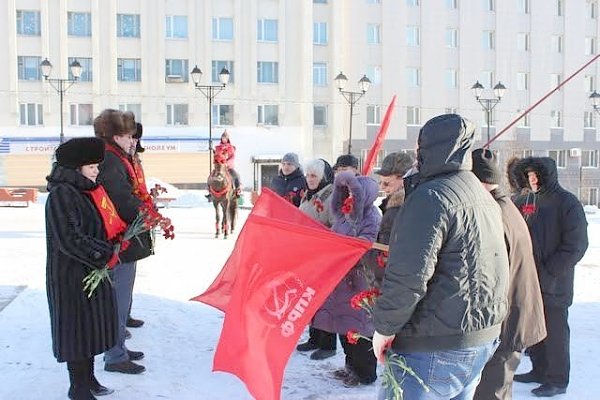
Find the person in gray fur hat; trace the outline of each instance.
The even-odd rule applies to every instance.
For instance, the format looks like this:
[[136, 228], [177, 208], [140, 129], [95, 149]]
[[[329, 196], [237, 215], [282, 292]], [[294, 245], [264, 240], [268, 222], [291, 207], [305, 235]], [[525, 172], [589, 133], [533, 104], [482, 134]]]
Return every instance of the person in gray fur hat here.
[[279, 174], [272, 179], [271, 188], [278, 194], [283, 197], [298, 208], [307, 189], [307, 184], [300, 164], [298, 154], [291, 152], [284, 155], [282, 159]]

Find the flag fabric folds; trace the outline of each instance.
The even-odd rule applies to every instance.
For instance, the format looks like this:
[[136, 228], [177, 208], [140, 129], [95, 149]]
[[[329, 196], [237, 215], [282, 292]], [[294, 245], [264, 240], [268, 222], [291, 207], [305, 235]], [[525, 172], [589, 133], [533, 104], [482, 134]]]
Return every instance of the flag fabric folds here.
[[[370, 242], [336, 234], [314, 221], [271, 191], [263, 191], [257, 203], [258, 209], [250, 214], [224, 269], [228, 269], [227, 284], [211, 285], [212, 291], [210, 296], [201, 295], [194, 299], [225, 310], [225, 317], [223, 327], [214, 358], [213, 370], [228, 372], [238, 376], [246, 385], [250, 393], [258, 400], [280, 400], [281, 385], [286, 364], [302, 332], [318, 309], [339, 282], [371, 246]], [[228, 302], [216, 302], [214, 294], [228, 295]], [[261, 201], [269, 208], [261, 208]]]
[[395, 94], [387, 108], [386, 113], [383, 120], [379, 130], [376, 136], [374, 143], [368, 153], [365, 161], [363, 165], [362, 175], [368, 176], [372, 171], [379, 151], [382, 145], [388, 130], [391, 118], [395, 107], [396, 96]]

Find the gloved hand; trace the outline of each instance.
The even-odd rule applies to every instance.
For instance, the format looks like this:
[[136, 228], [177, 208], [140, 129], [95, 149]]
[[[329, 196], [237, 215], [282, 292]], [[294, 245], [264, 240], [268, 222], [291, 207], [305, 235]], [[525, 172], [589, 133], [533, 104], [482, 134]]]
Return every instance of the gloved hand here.
[[375, 330], [372, 341], [373, 351], [377, 359], [380, 363], [384, 363], [385, 359], [385, 352], [391, 345], [396, 335], [391, 335], [389, 336], [381, 334]]

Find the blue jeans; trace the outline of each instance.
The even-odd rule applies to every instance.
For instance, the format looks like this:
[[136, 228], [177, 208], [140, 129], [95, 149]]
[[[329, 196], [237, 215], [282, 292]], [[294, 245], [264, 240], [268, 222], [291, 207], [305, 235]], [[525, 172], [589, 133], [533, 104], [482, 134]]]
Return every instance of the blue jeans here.
[[[403, 389], [404, 399], [417, 400], [469, 400], [473, 398], [477, 386], [480, 380], [482, 370], [495, 351], [499, 343], [498, 339], [483, 345], [464, 349], [439, 351], [427, 353], [421, 352], [409, 353], [395, 352], [400, 356], [404, 357], [408, 366], [424, 381], [429, 389], [428, 393], [415, 378], [405, 372], [398, 366], [392, 366], [394, 377]], [[379, 400], [394, 400], [392, 392], [382, 386], [378, 396]]]

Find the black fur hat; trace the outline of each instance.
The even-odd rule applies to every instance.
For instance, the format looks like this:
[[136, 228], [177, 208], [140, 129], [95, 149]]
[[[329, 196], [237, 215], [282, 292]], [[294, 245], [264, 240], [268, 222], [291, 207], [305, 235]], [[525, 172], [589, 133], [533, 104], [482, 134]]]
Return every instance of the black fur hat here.
[[143, 127], [141, 123], [137, 122], [136, 125], [136, 133], [132, 135], [134, 139], [137, 139], [136, 147], [135, 152], [138, 153], [142, 153], [146, 150], [141, 145], [140, 140], [143, 134]]
[[103, 140], [95, 137], [86, 137], [84, 138], [73, 138], [61, 144], [56, 150], [56, 160], [58, 165], [69, 168], [78, 168], [85, 165], [100, 163], [104, 158], [105, 148], [105, 144]]

